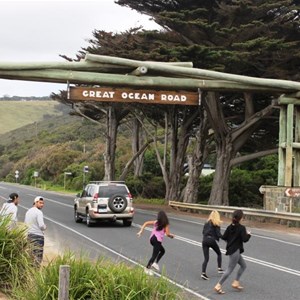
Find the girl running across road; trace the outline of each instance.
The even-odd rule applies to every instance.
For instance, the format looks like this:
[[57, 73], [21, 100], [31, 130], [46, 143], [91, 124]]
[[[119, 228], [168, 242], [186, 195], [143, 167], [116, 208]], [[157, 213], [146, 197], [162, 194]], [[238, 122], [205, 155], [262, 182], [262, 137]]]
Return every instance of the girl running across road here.
[[159, 271], [159, 267], [158, 263], [162, 257], [165, 253], [165, 248], [161, 245], [165, 235], [171, 238], [174, 238], [174, 235], [170, 233], [169, 226], [169, 221], [167, 216], [164, 211], [160, 211], [157, 216], [157, 220], [149, 221], [145, 222], [142, 226], [139, 232], [137, 234], [139, 238], [143, 232], [145, 227], [153, 225], [153, 228], [150, 237], [150, 242], [153, 247], [153, 251], [152, 256], [149, 261], [144, 271], [149, 275], [154, 275], [150, 268], [152, 267], [158, 271]]
[[217, 255], [218, 273], [223, 275], [224, 271], [222, 269], [222, 255], [219, 246], [216, 241], [220, 241], [219, 240], [222, 236], [220, 230], [220, 226], [222, 222], [220, 219], [220, 215], [218, 211], [214, 210], [210, 213], [210, 214], [208, 219], [203, 228], [203, 235], [202, 246], [204, 257], [204, 261], [202, 265], [202, 269], [201, 278], [205, 280], [209, 280], [209, 278], [206, 274], [206, 270], [209, 259], [209, 249], [212, 248], [215, 252]]
[[243, 210], [237, 210], [233, 212], [232, 223], [227, 228], [224, 233], [222, 237], [227, 242], [226, 249], [226, 255], [229, 255], [229, 263], [227, 269], [217, 284], [214, 288], [217, 293], [222, 294], [226, 293], [222, 289], [222, 285], [229, 276], [233, 271], [237, 264], [241, 266], [239, 268], [235, 279], [232, 284], [232, 287], [238, 290], [242, 290], [244, 288], [240, 285], [239, 280], [246, 268], [246, 264], [241, 254], [244, 252], [243, 243], [248, 241], [250, 239], [251, 235], [250, 231], [246, 232], [246, 227], [240, 224], [240, 222], [243, 217]]

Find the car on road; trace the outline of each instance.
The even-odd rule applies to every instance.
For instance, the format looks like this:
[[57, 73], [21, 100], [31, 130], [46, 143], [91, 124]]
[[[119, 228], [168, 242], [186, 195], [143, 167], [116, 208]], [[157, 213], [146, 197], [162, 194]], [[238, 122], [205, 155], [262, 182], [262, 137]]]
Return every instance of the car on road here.
[[74, 214], [75, 222], [79, 223], [85, 220], [88, 228], [98, 221], [104, 220], [114, 222], [118, 220], [122, 220], [124, 226], [131, 226], [134, 214], [133, 199], [127, 186], [124, 181], [90, 181], [85, 187], [81, 193], [77, 194], [74, 200]]

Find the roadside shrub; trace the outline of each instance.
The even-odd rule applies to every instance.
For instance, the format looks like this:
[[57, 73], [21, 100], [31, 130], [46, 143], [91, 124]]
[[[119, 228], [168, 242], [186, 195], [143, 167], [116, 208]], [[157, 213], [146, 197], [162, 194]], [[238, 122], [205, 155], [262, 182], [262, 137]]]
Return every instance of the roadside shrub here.
[[10, 217], [4, 217], [0, 216], [0, 289], [6, 293], [10, 293], [12, 289], [19, 288], [23, 287], [28, 281], [32, 276], [34, 270], [31, 263], [32, 260], [30, 254], [30, 246], [27, 242], [27, 237], [26, 230], [25, 226], [18, 226], [12, 229], [9, 228]]
[[165, 196], [165, 184], [163, 178], [159, 176], [155, 176], [157, 177], [153, 177], [151, 181], [147, 182], [145, 182], [142, 196], [146, 198], [164, 198]]
[[262, 195], [260, 195], [259, 188], [263, 183], [260, 177], [257, 177], [257, 172], [251, 172], [244, 170], [234, 169], [231, 175], [229, 187], [229, 196], [230, 194], [229, 201], [231, 206], [252, 207], [258, 207], [256, 208], [262, 207], [263, 204]]
[[59, 269], [60, 265], [70, 265], [70, 279], [69, 300], [82, 300], [84, 299], [97, 300], [107, 299], [112, 300], [147, 300], [151, 299], [164, 300], [182, 299], [177, 295], [178, 289], [168, 283], [163, 277], [159, 278], [150, 277], [145, 274], [142, 268], [136, 267], [131, 268], [124, 263], [117, 262], [113, 263], [102, 258], [95, 262], [91, 262], [83, 257], [75, 257], [72, 253], [67, 253], [63, 256], [59, 256], [39, 272], [35, 274], [32, 285], [25, 288], [16, 290], [14, 296], [17, 300], [52, 300], [58, 298]]
[[165, 196], [165, 184], [163, 178], [160, 176], [153, 176], [149, 173], [145, 173], [144, 175], [137, 178], [133, 177], [129, 177], [126, 179], [126, 183], [131, 192], [134, 196], [138, 196], [144, 198], [164, 198]]

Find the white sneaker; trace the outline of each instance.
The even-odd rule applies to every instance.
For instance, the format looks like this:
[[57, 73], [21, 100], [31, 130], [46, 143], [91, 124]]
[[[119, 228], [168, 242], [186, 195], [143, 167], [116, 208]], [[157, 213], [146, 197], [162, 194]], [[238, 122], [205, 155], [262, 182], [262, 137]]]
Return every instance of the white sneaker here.
[[152, 265], [152, 266], [155, 270], [160, 271], [160, 268], [158, 264], [154, 262]]
[[153, 276], [154, 274], [152, 270], [147, 268], [144, 268], [144, 272], [148, 275]]

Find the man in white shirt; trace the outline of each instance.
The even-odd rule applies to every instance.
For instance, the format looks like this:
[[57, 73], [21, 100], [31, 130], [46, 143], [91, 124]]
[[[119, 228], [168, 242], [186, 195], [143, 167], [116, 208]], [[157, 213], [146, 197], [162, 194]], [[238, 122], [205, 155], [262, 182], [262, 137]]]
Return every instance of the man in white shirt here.
[[33, 248], [32, 252], [33, 254], [36, 266], [39, 267], [41, 263], [43, 258], [44, 244], [44, 231], [46, 230], [46, 226], [44, 222], [43, 214], [42, 209], [44, 205], [44, 201], [43, 197], [39, 196], [34, 199], [33, 207], [28, 210], [25, 215], [25, 223], [28, 227], [28, 241], [32, 244]]
[[17, 216], [19, 200], [19, 196], [17, 193], [13, 193], [9, 195], [9, 200], [5, 203], [3, 205], [0, 212], [0, 215], [4, 217], [10, 217], [10, 219], [8, 223], [8, 228], [10, 228], [11, 229], [17, 225]]

